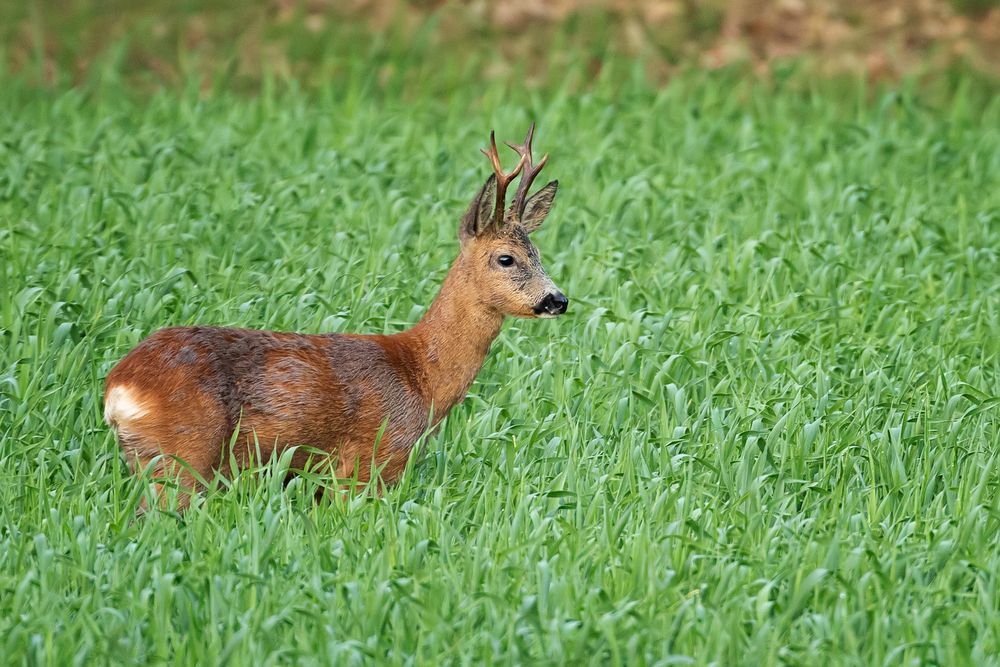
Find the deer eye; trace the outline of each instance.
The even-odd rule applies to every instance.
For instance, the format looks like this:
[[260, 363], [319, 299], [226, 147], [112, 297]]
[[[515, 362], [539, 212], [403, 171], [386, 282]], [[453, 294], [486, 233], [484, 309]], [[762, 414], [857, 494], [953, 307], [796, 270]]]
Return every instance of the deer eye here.
[[497, 262], [502, 266], [507, 267], [514, 265], [514, 258], [508, 255], [502, 255], [497, 258]]

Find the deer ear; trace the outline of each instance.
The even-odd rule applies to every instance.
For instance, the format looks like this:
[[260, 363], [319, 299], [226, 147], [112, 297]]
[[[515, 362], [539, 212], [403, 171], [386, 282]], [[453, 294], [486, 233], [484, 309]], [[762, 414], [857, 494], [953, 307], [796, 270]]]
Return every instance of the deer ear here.
[[472, 201], [461, 222], [459, 233], [460, 240], [464, 241], [477, 236], [490, 224], [494, 209], [494, 202], [496, 195], [496, 175], [491, 175], [478, 194]]
[[553, 180], [528, 199], [525, 203], [524, 212], [521, 218], [520, 223], [527, 233], [532, 233], [540, 227], [551, 208], [558, 188], [558, 180]]

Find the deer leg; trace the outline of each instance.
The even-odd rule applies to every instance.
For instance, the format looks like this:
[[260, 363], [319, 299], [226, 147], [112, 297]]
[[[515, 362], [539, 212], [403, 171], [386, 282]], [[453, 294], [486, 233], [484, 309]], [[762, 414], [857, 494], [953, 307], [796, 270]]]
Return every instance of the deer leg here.
[[[128, 429], [119, 427], [118, 438], [133, 475], [137, 477], [148, 475], [152, 483], [157, 503], [161, 508], [167, 507], [167, 497], [164, 491], [167, 484], [176, 483], [178, 490], [176, 509], [181, 512], [188, 507], [193, 496], [203, 488], [203, 482], [210, 479], [217, 464], [221, 450], [221, 437], [217, 443], [213, 429], [198, 433], [175, 433], [163, 428], [144, 428], [138, 424], [131, 424]], [[143, 497], [137, 512], [141, 514], [149, 510], [147, 499]]]

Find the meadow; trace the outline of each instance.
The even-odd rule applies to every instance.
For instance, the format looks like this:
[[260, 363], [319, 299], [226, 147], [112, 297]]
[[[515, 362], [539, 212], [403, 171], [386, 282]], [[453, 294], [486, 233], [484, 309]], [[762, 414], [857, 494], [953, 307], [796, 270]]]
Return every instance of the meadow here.
[[[36, 87], [9, 77], [0, 91], [0, 652], [6, 664], [709, 664], [1000, 665], [1000, 356], [1000, 99], [964, 77], [928, 96], [919, 86], [747, 78], [737, 71], [685, 74], [658, 88], [625, 66], [583, 84], [457, 86], [444, 73], [395, 88], [357, 70], [316, 89], [269, 78], [255, 95], [187, 86], [142, 95], [109, 87]], [[480, 153], [490, 131], [518, 140], [531, 120], [538, 121], [537, 147], [552, 154], [545, 174], [562, 182], [553, 213], [535, 239], [551, 276], [572, 301], [559, 321], [509, 321], [468, 398], [414, 457], [402, 483], [383, 496], [314, 502], [316, 475], [284, 482], [287, 459], [222, 484], [183, 516], [167, 510], [133, 518], [145, 486], [133, 480], [102, 417], [103, 377], [134, 344], [161, 326], [198, 323], [306, 331], [396, 332], [416, 322], [435, 294], [457, 249], [457, 221], [489, 170]]]

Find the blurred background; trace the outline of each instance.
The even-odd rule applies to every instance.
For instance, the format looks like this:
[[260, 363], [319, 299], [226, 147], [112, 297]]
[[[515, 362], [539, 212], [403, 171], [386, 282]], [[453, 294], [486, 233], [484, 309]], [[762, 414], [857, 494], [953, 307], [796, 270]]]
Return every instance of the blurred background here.
[[376, 87], [421, 87], [439, 81], [487, 82], [502, 80], [528, 86], [561, 85], [583, 88], [595, 77], [606, 75], [610, 63], [626, 62], [656, 84], [684, 69], [739, 67], [766, 77], [791, 63], [810, 74], [862, 76], [873, 82], [898, 80], [903, 77], [932, 78], [953, 69], [972, 70], [994, 83], [1000, 75], [1000, 0], [526, 0], [443, 2], [436, 0], [270, 0], [266, 2], [74, 0], [31, 2], [4, 1], [0, 6], [0, 62], [7, 72], [41, 85], [74, 85], [111, 78], [151, 88], [195, 82], [206, 90], [217, 86], [253, 90], [269, 77], [291, 78], [304, 85], [323, 85], [364, 72]]

